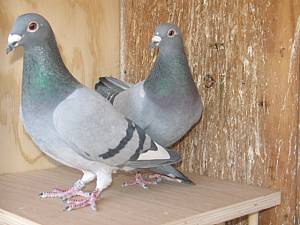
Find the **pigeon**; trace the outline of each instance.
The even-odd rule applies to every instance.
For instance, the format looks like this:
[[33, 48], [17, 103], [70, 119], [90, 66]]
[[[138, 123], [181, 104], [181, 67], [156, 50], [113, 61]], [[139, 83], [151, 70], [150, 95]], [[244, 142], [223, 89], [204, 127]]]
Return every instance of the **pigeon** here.
[[[40, 193], [42, 198], [56, 197], [69, 199], [65, 210], [69, 211], [75, 209], [88, 206], [96, 210], [96, 201], [104, 190], [112, 183], [112, 172], [119, 170], [129, 170], [162, 166], [176, 163], [181, 160], [180, 156], [176, 151], [165, 148], [155, 142], [151, 138], [142, 128], [119, 112], [103, 97], [94, 90], [88, 88], [75, 79], [64, 64], [57, 45], [54, 33], [49, 23], [43, 16], [33, 13], [18, 16], [8, 37], [7, 53], [20, 46], [24, 49], [21, 107], [21, 117], [25, 130], [42, 152], [64, 165], [83, 171], [83, 176], [73, 186], [66, 190], [62, 190], [57, 188], [52, 191]], [[85, 184], [96, 179], [96, 187], [92, 193], [86, 193], [82, 191]], [[72, 199], [73, 196], [81, 196], [80, 200]]]
[[[156, 142], [165, 147], [170, 147], [183, 137], [201, 118], [203, 107], [202, 101], [195, 83], [193, 80], [184, 48], [182, 33], [178, 26], [168, 23], [160, 24], [156, 29], [149, 47], [154, 48], [158, 47], [160, 51], [147, 79], [136, 84], [130, 84], [112, 77], [100, 77], [98, 82], [95, 86], [95, 90], [108, 100], [117, 110], [133, 121], [146, 131]], [[154, 169], [159, 173], [172, 175], [184, 181], [189, 182], [188, 178], [171, 166], [170, 165]]]

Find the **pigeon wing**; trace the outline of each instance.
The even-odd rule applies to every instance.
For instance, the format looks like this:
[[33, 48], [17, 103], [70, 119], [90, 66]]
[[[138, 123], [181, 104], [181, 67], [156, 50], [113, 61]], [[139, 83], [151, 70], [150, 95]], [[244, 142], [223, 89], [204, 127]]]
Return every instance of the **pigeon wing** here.
[[75, 151], [86, 158], [95, 161], [100, 161], [112, 166], [131, 166], [135, 168], [145, 168], [154, 167], [158, 165], [171, 164], [179, 161], [180, 157], [175, 151], [167, 150], [152, 142], [151, 138], [145, 134], [143, 130], [115, 110], [112, 105], [106, 101], [95, 92], [86, 88], [80, 88], [75, 91], [67, 98], [57, 106], [54, 112], [53, 117], [54, 126], [60, 136], [77, 147]]

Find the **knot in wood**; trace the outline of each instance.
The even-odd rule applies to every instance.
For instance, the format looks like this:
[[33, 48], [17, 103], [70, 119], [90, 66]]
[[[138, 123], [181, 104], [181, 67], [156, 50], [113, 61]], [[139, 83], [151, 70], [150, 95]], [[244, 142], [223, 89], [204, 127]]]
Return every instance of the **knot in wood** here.
[[204, 84], [206, 88], [210, 88], [214, 85], [215, 81], [215, 79], [211, 76], [213, 75], [208, 74], [206, 76], [205, 74], [204, 80]]

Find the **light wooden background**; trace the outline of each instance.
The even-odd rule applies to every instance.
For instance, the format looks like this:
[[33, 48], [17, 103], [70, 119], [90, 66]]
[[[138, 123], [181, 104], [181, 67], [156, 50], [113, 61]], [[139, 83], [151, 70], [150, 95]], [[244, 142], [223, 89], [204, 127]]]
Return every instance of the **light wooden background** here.
[[[261, 213], [261, 224], [282, 225], [293, 224], [299, 214], [300, 178], [296, 169], [300, 169], [298, 161], [299, 135], [299, 71], [300, 37], [295, 39], [297, 17], [300, 16], [300, 0], [294, 0], [175, 0], [119, 0], [110, 1], [100, 0], [90, 1], [54, 0], [0, 0], [0, 50], [0, 94], [0, 173], [29, 170], [55, 166], [42, 156], [25, 134], [18, 118], [18, 113], [22, 62], [20, 49], [8, 56], [4, 53], [8, 33], [16, 16], [23, 13], [34, 11], [45, 15], [49, 20], [56, 34], [65, 61], [71, 72], [91, 88], [99, 75], [119, 75], [119, 58], [121, 62], [121, 78], [131, 82], [136, 82], [145, 78], [155, 55], [147, 49], [155, 26], [162, 22], [175, 22], [183, 29], [186, 49], [195, 81], [203, 98], [205, 109], [202, 120], [176, 147], [183, 155], [181, 169], [213, 177], [272, 188], [283, 192], [283, 201], [280, 207]], [[119, 45], [119, 18], [121, 14], [121, 45]], [[121, 47], [121, 58], [118, 56]]]
[[261, 214], [261, 224], [292, 225], [296, 217], [296, 206], [300, 203], [296, 193], [297, 189], [297, 164], [299, 113], [299, 72], [300, 36], [298, 36], [298, 46], [294, 41], [297, 17], [300, 16], [300, 0], [227, 0], [223, 1], [217, 0], [124, 0], [122, 6], [122, 15], [123, 21], [122, 34], [124, 47], [122, 51], [122, 77], [131, 82], [136, 82], [145, 78], [149, 70], [154, 57], [147, 48], [156, 25], [162, 22], [174, 22], [182, 28], [185, 40], [185, 45], [193, 75], [203, 99], [205, 108], [202, 120], [176, 147], [183, 156], [182, 169], [218, 178], [267, 187], [283, 191], [283, 200], [281, 206], [273, 210], [269, 210]]
[[36, 12], [41, 14], [47, 18], [50, 22], [54, 31], [66, 65], [75, 76], [88, 86], [93, 87], [97, 79], [100, 74], [106, 74], [110, 75], [119, 73], [119, 1], [93, 0], [86, 1], [60, 0], [0, 0], [0, 112], [0, 174], [4, 173], [44, 168], [54, 166], [52, 161], [45, 158], [42, 154], [35, 146], [24, 132], [19, 116], [20, 91], [22, 68], [22, 52], [21, 48], [7, 55], [5, 53], [8, 35], [17, 16], [29, 12]]

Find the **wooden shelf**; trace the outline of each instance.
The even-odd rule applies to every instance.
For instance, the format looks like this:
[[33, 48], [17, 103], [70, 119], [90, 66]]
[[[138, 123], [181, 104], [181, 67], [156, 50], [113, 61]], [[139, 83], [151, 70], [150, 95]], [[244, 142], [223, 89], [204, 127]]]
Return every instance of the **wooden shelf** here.
[[[186, 185], [170, 182], [165, 182], [152, 186], [147, 190], [137, 186], [133, 187], [122, 188], [121, 183], [133, 177], [132, 175], [124, 174], [113, 174], [113, 185], [104, 192], [101, 199], [97, 203], [97, 211], [92, 211], [89, 207], [69, 212], [63, 212], [64, 205], [60, 199], [39, 199], [38, 194], [42, 191], [47, 191], [55, 187], [65, 188], [71, 185], [81, 176], [80, 172], [64, 167], [58, 168], [0, 176], [0, 224], [35, 225], [39, 224], [48, 225], [83, 225], [87, 224], [116, 225], [138, 225], [145, 224], [149, 225], [166, 224], [170, 225], [189, 224], [195, 224], [199, 225], [219, 223], [243, 216], [252, 214], [280, 204], [281, 192], [274, 192], [270, 190], [247, 185], [243, 185], [225, 181], [213, 180], [202, 176], [188, 175], [195, 181], [196, 185]], [[87, 186], [87, 190], [92, 190], [94, 184]]]

